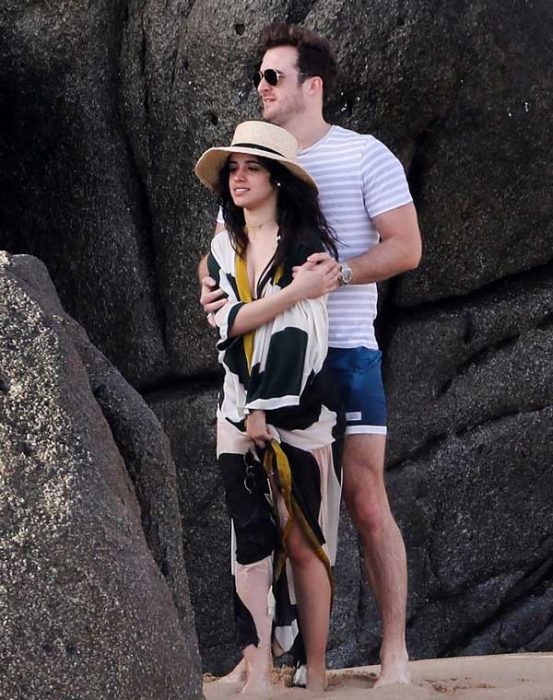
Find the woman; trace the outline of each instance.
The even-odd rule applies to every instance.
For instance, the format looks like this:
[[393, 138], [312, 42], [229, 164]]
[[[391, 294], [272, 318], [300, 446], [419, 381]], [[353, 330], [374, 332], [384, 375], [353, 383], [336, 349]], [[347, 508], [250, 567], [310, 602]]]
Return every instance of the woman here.
[[312, 252], [326, 250], [336, 253], [332, 235], [319, 209], [316, 184], [296, 162], [297, 141], [283, 128], [263, 122], [245, 122], [237, 127], [231, 147], [208, 149], [194, 168], [200, 180], [220, 197], [226, 230], [213, 239], [208, 264], [210, 274], [228, 297], [228, 303], [214, 315], [219, 332], [218, 351], [225, 375], [218, 413], [217, 452], [232, 522], [237, 630], [245, 662], [245, 692], [267, 691], [270, 686], [271, 640], [275, 655], [291, 650], [307, 661], [306, 686], [317, 691], [325, 687], [325, 654], [332, 589], [331, 567], [335, 557], [341, 481], [339, 462], [333, 455], [337, 415], [325, 393], [331, 393], [321, 371], [327, 351], [327, 320], [325, 299], [309, 299], [318, 284], [313, 270], [297, 269]]

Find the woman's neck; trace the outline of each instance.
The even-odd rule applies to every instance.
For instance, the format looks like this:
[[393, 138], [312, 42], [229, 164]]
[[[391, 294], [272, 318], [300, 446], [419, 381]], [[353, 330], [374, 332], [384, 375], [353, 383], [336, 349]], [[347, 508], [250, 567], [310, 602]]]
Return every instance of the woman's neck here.
[[271, 219], [261, 223], [246, 222], [245, 226], [245, 230], [249, 238], [255, 238], [260, 236], [264, 236], [275, 233], [278, 228], [278, 225], [275, 219]]
[[245, 230], [250, 240], [257, 238], [268, 236], [274, 236], [278, 230], [278, 226], [276, 218], [276, 210], [273, 208], [264, 208], [261, 210], [244, 210]]

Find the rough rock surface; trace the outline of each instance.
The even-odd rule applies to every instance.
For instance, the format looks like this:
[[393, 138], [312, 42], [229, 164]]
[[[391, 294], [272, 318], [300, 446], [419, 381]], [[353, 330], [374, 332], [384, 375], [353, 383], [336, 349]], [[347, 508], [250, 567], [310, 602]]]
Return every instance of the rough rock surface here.
[[445, 655], [493, 653], [535, 649], [535, 642], [543, 633], [550, 637], [552, 605], [550, 591], [553, 578], [551, 507], [553, 496], [550, 455], [553, 436], [553, 408], [549, 406], [487, 421], [465, 434], [448, 436], [428, 457], [409, 460], [391, 475], [392, 494], [409, 550], [411, 582], [409, 643], [425, 658]]
[[63, 0], [54, 4], [38, 6], [7, 2], [0, 7], [0, 100], [3, 118], [0, 152], [3, 199], [0, 249], [34, 254], [45, 262], [59, 292], [65, 310], [85, 327], [91, 339], [135, 385], [153, 383], [169, 369], [163, 339], [163, 311], [156, 286], [155, 256], [148, 233], [150, 217], [143, 188], [120, 121], [118, 98], [120, 45], [126, 3], [119, 0], [90, 4], [71, 0]]
[[155, 394], [147, 397], [148, 402], [156, 414], [169, 438], [176, 465], [184, 538], [184, 549], [193, 605], [196, 613], [198, 640], [204, 666], [214, 673], [223, 673], [237, 656], [233, 619], [233, 593], [230, 572], [230, 523], [226, 510], [221, 478], [215, 462], [215, 430], [216, 390], [198, 390]]
[[[228, 140], [236, 123], [259, 114], [250, 79], [260, 28], [274, 17], [303, 23], [327, 35], [335, 44], [342, 73], [327, 115], [333, 122], [381, 137], [403, 160], [421, 220], [425, 252], [419, 269], [385, 285], [379, 326], [390, 404], [389, 479], [392, 504], [405, 532], [410, 565], [409, 644], [413, 657], [552, 647], [551, 602], [546, 590], [552, 572], [553, 522], [549, 487], [553, 449], [545, 438], [552, 401], [552, 324], [553, 192], [547, 176], [553, 165], [549, 119], [553, 109], [553, 6], [546, 0], [514, 4], [498, 0], [344, 1], [261, 0], [250, 2], [121, 0], [89, 4], [66, 0], [53, 6], [5, 2], [0, 10], [0, 104], [4, 118], [0, 127], [0, 246], [12, 252], [31, 252], [45, 261], [65, 307], [133, 385], [144, 391], [168, 433], [177, 466], [185, 550], [205, 669], [218, 671], [233, 659], [226, 523], [213, 456], [213, 401], [218, 382], [213, 339], [197, 301], [196, 264], [211, 235], [216, 205], [192, 177], [192, 165], [206, 147]], [[374, 604], [362, 583], [354, 532], [345, 524], [343, 602], [337, 601], [330, 654], [333, 664], [363, 664], [375, 660], [380, 628]], [[125, 435], [135, 435], [133, 397], [117, 400], [104, 380], [90, 380], [131, 474], [156, 491], [159, 475], [136, 468]], [[156, 544], [157, 526], [171, 510], [161, 497], [141, 514], [147, 540], [163, 569], [164, 547]], [[168, 583], [178, 557], [173, 545], [167, 560]], [[94, 378], [95, 359], [80, 352]], [[127, 428], [118, 430], [116, 413]], [[147, 439], [139, 451], [148, 455]]]
[[[188, 601], [172, 466], [158, 423], [132, 388], [126, 392], [120, 375], [91, 347], [84, 333], [64, 314], [44, 268], [36, 259], [0, 254], [0, 419], [2, 499], [0, 537], [2, 656], [1, 697], [42, 700], [66, 697], [93, 698], [201, 698], [200, 671], [193, 617]], [[126, 452], [120, 453], [102, 409], [90, 389], [102, 374], [113, 403], [118, 399], [137, 412], [129, 427]], [[157, 464], [139, 453], [141, 444], [129, 432], [149, 425]], [[149, 493], [147, 472], [150, 466], [160, 472], [158, 479], [166, 479]], [[111, 416], [124, 434], [125, 417], [114, 408]], [[90, 378], [78, 352], [84, 348], [91, 371]]]

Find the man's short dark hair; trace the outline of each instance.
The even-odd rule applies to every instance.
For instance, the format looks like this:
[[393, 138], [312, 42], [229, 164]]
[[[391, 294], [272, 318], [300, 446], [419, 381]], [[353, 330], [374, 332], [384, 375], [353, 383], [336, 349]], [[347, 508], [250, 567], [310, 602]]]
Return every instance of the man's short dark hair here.
[[323, 95], [325, 102], [333, 90], [337, 74], [337, 65], [334, 51], [329, 41], [325, 38], [306, 28], [280, 21], [266, 26], [263, 30], [260, 49], [263, 55], [269, 49], [281, 46], [291, 46], [297, 49], [298, 55], [298, 69], [300, 73], [300, 82], [310, 77], [320, 77], [323, 82]]

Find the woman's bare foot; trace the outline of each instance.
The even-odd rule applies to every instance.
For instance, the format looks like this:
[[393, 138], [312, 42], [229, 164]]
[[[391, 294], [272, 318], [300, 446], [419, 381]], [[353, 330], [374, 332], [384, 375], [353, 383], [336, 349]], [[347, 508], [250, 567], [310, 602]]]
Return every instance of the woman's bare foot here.
[[258, 647], [250, 645], [243, 650], [245, 665], [246, 677], [246, 681], [240, 693], [245, 694], [268, 695], [272, 688], [270, 672], [272, 663], [269, 643]]
[[269, 677], [254, 679], [248, 679], [248, 680], [240, 692], [240, 695], [254, 695], [258, 698], [265, 697], [269, 695], [273, 689], [271, 681]]
[[306, 674], [306, 689], [312, 691], [321, 692], [325, 690], [327, 686], [326, 675], [326, 670], [324, 666], [320, 667], [316, 667], [308, 664]]
[[224, 683], [240, 684], [244, 685], [246, 681], [246, 663], [243, 657], [234, 668], [228, 673], [226, 675], [219, 678], [218, 681]]
[[408, 658], [407, 654], [400, 654], [398, 655], [388, 655], [382, 659], [381, 672], [379, 677], [374, 686], [375, 688], [393, 684], [408, 684], [412, 681], [408, 667]]

